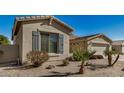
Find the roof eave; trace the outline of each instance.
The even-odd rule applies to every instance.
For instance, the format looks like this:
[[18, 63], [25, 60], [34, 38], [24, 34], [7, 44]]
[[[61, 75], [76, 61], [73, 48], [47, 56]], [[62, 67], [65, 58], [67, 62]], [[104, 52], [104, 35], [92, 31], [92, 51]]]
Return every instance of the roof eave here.
[[65, 27], [69, 29], [69, 32], [67, 33], [71, 33], [75, 30], [74, 29], [60, 20], [56, 18], [53, 16], [32, 16], [30, 17], [19, 17], [21, 18], [17, 17], [16, 18], [14, 22], [14, 25], [12, 33], [12, 41], [13, 39], [13, 38], [16, 33], [17, 26], [19, 22], [28, 21], [38, 20], [45, 19], [49, 19], [54, 18], [52, 19], [58, 22]]

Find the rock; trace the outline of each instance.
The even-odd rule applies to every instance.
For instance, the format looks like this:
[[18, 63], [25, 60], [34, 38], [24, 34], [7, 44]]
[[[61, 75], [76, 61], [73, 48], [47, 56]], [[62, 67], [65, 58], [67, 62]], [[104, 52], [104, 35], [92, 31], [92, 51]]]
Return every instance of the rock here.
[[123, 71], [124, 71], [124, 67], [123, 69], [120, 70]]
[[46, 67], [46, 69], [51, 69], [56, 67], [53, 65], [48, 65], [50, 66]]

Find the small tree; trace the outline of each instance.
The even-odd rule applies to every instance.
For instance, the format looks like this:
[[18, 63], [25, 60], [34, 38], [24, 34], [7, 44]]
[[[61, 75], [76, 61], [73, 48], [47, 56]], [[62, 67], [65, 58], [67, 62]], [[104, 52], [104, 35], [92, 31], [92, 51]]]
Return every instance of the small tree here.
[[[108, 66], [114, 66], [115, 64], [118, 60], [120, 56], [120, 54], [123, 54], [119, 52], [119, 51], [108, 48], [106, 48], [106, 50], [104, 52], [105, 56], [108, 56]], [[115, 59], [113, 63], [112, 61], [112, 57], [113, 55], [117, 55], [116, 59]]]
[[74, 54], [73, 55], [74, 58], [77, 59], [79, 60], [77, 61], [81, 61], [81, 65], [79, 71], [80, 74], [83, 74], [84, 72], [84, 65], [86, 61], [90, 59], [90, 57], [94, 55], [95, 53], [95, 51], [83, 50], [85, 51], [78, 49], [80, 50], [75, 50]]
[[10, 44], [10, 42], [8, 38], [2, 35], [0, 35], [0, 45], [6, 45]]
[[82, 52], [84, 53], [83, 54], [81, 60], [81, 66], [79, 70], [79, 74], [83, 74], [84, 72], [84, 66], [85, 62], [89, 60], [91, 56], [93, 56], [95, 53], [95, 51], [91, 51], [87, 50]]

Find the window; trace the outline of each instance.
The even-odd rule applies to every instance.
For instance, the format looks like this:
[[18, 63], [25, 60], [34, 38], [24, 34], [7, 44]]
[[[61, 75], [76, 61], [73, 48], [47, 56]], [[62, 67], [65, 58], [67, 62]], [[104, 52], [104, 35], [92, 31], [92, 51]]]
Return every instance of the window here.
[[58, 35], [56, 34], [50, 34], [50, 36], [49, 40], [50, 38], [49, 45], [50, 43], [49, 48], [49, 52], [52, 53], [57, 53], [58, 52], [57, 48], [58, 50]]
[[34, 51], [38, 51], [39, 49], [39, 32], [35, 31], [33, 31], [32, 34], [32, 50]]
[[63, 54], [64, 48], [64, 35], [59, 35], [59, 53]]
[[49, 53], [63, 53], [64, 47], [63, 48], [64, 44], [64, 37], [65, 36], [54, 33], [50, 33], [38, 32], [33, 32], [32, 35], [32, 50], [35, 51], [45, 51]]
[[48, 46], [49, 40], [49, 35], [44, 33], [41, 33], [41, 38], [40, 39], [41, 43], [40, 47], [41, 49], [40, 50], [42, 51], [49, 52], [49, 46], [48, 48], [49, 44]]

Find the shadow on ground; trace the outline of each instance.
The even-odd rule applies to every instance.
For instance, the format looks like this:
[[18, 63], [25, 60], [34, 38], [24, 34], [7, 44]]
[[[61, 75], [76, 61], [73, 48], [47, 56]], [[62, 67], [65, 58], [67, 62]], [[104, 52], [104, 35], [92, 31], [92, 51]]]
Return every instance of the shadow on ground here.
[[57, 65], [55, 66], [61, 67], [65, 67], [65, 65], [63, 64], [59, 64], [61, 65]]
[[12, 61], [12, 63], [10, 60], [9, 62], [5, 62], [1, 63], [3, 62], [0, 63], [0, 67], [17, 67], [17, 65], [18, 67], [17, 62]]
[[94, 70], [100, 69], [104, 69], [110, 67], [108, 65], [104, 65], [96, 64], [88, 64], [90, 65], [86, 65], [88, 66], [87, 69]]
[[18, 66], [9, 68], [3, 69], [6, 70], [25, 70], [29, 69], [33, 69], [37, 68], [32, 65], [24, 65], [22, 66]]
[[79, 75], [79, 73], [78, 72], [74, 73], [69, 72], [63, 73], [54, 71], [50, 72], [55, 75], [51, 75], [39, 76], [42, 77], [66, 77], [72, 75]]

